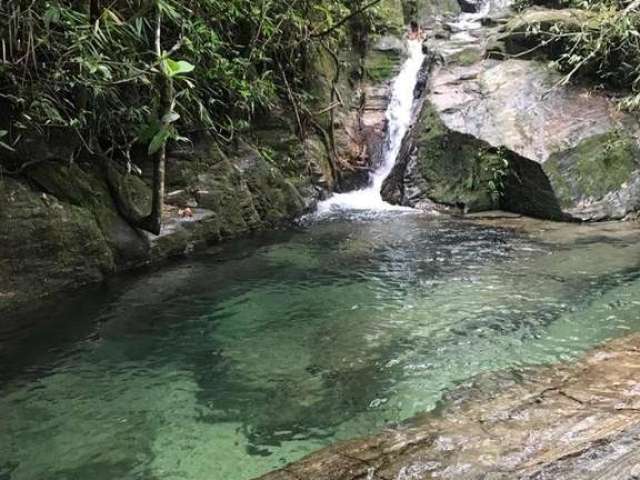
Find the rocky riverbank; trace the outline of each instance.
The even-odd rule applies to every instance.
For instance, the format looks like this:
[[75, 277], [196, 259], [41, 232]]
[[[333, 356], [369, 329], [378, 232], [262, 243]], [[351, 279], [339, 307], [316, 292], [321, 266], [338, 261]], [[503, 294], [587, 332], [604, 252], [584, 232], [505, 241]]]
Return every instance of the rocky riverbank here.
[[519, 382], [507, 381], [499, 375], [485, 377], [453, 393], [440, 411], [418, 417], [403, 427], [386, 431], [372, 438], [352, 441], [327, 448], [279, 471], [263, 476], [261, 480], [400, 480], [441, 478], [446, 479], [522, 479], [631, 480], [640, 474], [640, 336], [634, 335], [610, 343], [592, 352], [579, 362], [571, 365], [556, 365], [528, 374]]
[[136, 229], [125, 220], [127, 211], [140, 216], [149, 212], [153, 166], [143, 153], [132, 159], [142, 170], [113, 163], [106, 172], [101, 160], [85, 153], [76, 134], [55, 129], [24, 141], [13, 155], [25, 162], [19, 174], [0, 175], [0, 311], [21, 307], [54, 293], [104, 279], [118, 272], [160, 262], [220, 242], [287, 225], [294, 219], [314, 208], [316, 202], [331, 192], [355, 188], [366, 183], [371, 166], [379, 162], [385, 135], [385, 112], [389, 99], [390, 82], [404, 55], [401, 37], [405, 26], [401, 0], [383, 0], [385, 20], [372, 35], [358, 24], [348, 25], [348, 37], [341, 51], [320, 50], [316, 57], [310, 59], [309, 92], [314, 101], [315, 124], [300, 137], [295, 113], [286, 102], [254, 121], [243, 139], [222, 148], [219, 142], [200, 134], [193, 134], [187, 147], [169, 149], [166, 171], [166, 193], [162, 232], [157, 236]]
[[483, 16], [466, 15], [457, 20], [432, 23], [426, 48], [441, 61], [431, 71], [422, 109], [405, 152], [384, 188], [384, 196], [391, 202], [414, 207], [439, 205], [473, 212], [497, 208], [547, 219], [578, 221], [597, 221], [633, 217], [640, 208], [640, 124], [636, 115], [621, 112], [609, 93], [563, 83], [563, 77], [554, 70], [539, 49], [530, 49], [531, 40], [526, 34], [529, 28], [544, 29], [555, 23], [580, 21], [575, 12], [537, 9], [512, 16], [502, 8], [492, 8]]

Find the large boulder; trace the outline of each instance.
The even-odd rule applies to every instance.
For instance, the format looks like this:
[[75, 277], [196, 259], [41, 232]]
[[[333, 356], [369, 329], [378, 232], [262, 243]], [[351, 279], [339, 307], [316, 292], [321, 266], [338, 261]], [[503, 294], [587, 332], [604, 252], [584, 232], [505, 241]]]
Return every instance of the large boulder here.
[[[550, 9], [538, 7], [534, 7], [519, 13], [511, 17], [496, 34], [493, 39], [493, 49], [499, 56], [514, 55], [533, 57], [540, 57], [548, 52], [552, 52], [564, 42], [571, 41], [566, 33], [578, 32], [588, 27], [590, 22], [596, 15], [591, 11], [579, 9]], [[555, 33], [562, 33], [555, 40], [551, 36]]]
[[315, 480], [454, 479], [477, 480], [550, 479], [617, 480], [638, 478], [639, 466], [637, 453], [640, 446], [640, 381], [640, 338], [636, 335], [611, 342], [573, 365], [556, 365], [525, 374], [517, 383], [496, 375], [487, 375], [449, 395], [437, 413], [424, 414], [372, 437], [348, 441], [332, 445], [260, 478], [260, 480]]
[[423, 24], [428, 24], [432, 22], [434, 18], [445, 16], [454, 16], [460, 13], [461, 9], [457, 0], [403, 0], [406, 16]]
[[[168, 202], [163, 212], [163, 227], [158, 237], [135, 229], [121, 216], [122, 203], [139, 216], [150, 210], [150, 190], [146, 179], [114, 168], [108, 183], [103, 169], [94, 162], [42, 161], [26, 169], [19, 178], [0, 177], [0, 310], [19, 306], [64, 289], [102, 280], [110, 274], [186, 253], [224, 239], [234, 238], [258, 230], [277, 227], [307, 211], [312, 200], [303, 195], [312, 181], [305, 177], [306, 158], [298, 142], [291, 142], [286, 129], [263, 134], [273, 139], [260, 141], [264, 152], [244, 144], [231, 156], [226, 155], [212, 142], [198, 142], [190, 151], [170, 155], [167, 165]], [[180, 208], [191, 207], [190, 215], [180, 215]], [[308, 197], [315, 197], [318, 193], [311, 191]]]
[[[483, 209], [477, 189], [487, 188], [485, 198], [497, 187], [501, 196], [500, 206], [511, 211], [545, 218], [584, 220], [620, 219], [640, 209], [640, 125], [634, 116], [620, 112], [613, 101], [601, 94], [570, 86], [559, 86], [561, 76], [544, 64], [532, 61], [512, 60], [505, 61], [485, 60], [469, 66], [451, 65], [433, 72], [426, 102], [426, 112], [416, 130], [414, 157], [413, 184], [417, 176], [426, 186], [400, 199], [404, 203], [415, 203], [425, 198], [439, 203], [461, 205], [472, 210]], [[481, 154], [488, 149], [499, 149], [508, 166], [503, 173], [499, 161], [487, 166]], [[481, 171], [485, 168], [493, 171], [486, 183], [471, 182], [463, 172]], [[407, 159], [403, 165], [412, 166]]]
[[101, 280], [105, 274], [115, 271], [114, 254], [93, 213], [87, 208], [61, 201], [54, 196], [32, 187], [23, 181], [5, 177], [0, 180], [0, 307], [24, 304], [61, 289]]

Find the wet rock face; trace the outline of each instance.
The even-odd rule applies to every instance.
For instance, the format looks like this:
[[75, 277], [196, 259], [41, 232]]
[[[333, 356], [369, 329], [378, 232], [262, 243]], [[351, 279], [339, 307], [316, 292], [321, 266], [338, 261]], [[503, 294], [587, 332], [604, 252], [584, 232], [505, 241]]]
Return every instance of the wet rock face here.
[[[639, 125], [635, 118], [620, 113], [614, 104], [604, 96], [569, 87], [554, 88], [560, 77], [539, 62], [512, 60], [501, 62], [486, 60], [469, 67], [454, 67], [436, 72], [432, 79], [429, 101], [439, 113], [441, 120], [450, 130], [470, 135], [495, 147], [501, 146], [520, 157], [538, 164], [548, 179], [553, 192], [565, 216], [583, 220], [600, 220], [610, 218], [622, 218], [640, 207], [636, 183], [640, 172]], [[513, 165], [513, 174], [508, 180], [509, 185], [505, 192], [505, 203], [512, 211], [557, 219], [556, 212], [532, 211], [526, 206], [536, 198], [515, 198], [536, 196], [535, 188], [526, 188], [528, 179], [516, 173], [524, 170], [523, 165]], [[538, 182], [541, 196], [550, 193], [543, 182]]]
[[[431, 71], [423, 115], [419, 120], [412, 138], [413, 148], [405, 149], [406, 158], [401, 158], [394, 178], [387, 182], [385, 196], [389, 201], [414, 206], [422, 202], [433, 202], [475, 211], [497, 206], [514, 212], [548, 219], [591, 221], [624, 218], [640, 209], [640, 124], [635, 116], [620, 112], [615, 103], [605, 95], [573, 86], [560, 86], [562, 77], [545, 63], [532, 60], [511, 60], [484, 59], [487, 50], [506, 29], [512, 36], [533, 21], [544, 22], [554, 17], [548, 10], [537, 10], [513, 19], [504, 26], [491, 27], [467, 26], [464, 22], [452, 24], [448, 38], [429, 37], [427, 48], [442, 58], [444, 65]], [[484, 154], [499, 151], [508, 164], [506, 170]], [[575, 13], [565, 12], [562, 17], [568, 22], [575, 21]], [[500, 193], [500, 204], [486, 200], [493, 194]]]
[[457, 0], [462, 12], [467, 13], [474, 13], [479, 11], [482, 5], [482, 1], [478, 0]]
[[325, 449], [279, 471], [263, 476], [261, 480], [396, 480], [420, 479], [511, 480], [515, 479], [632, 480], [640, 474], [640, 337], [632, 336], [612, 343], [590, 354], [582, 361], [572, 366], [558, 366], [533, 373], [523, 382], [517, 383], [496, 377], [482, 380], [483, 389], [472, 385], [453, 395], [447, 408], [438, 414], [429, 414], [415, 419], [404, 428], [387, 431], [373, 438], [348, 442]]
[[0, 182], [0, 277], [0, 305], [10, 305], [37, 298], [46, 292], [101, 279], [104, 273], [113, 270], [115, 265], [114, 252], [109, 247], [95, 216], [85, 208], [61, 201], [53, 195], [36, 191], [24, 183], [10, 178], [2, 178]]
[[[172, 155], [167, 162], [168, 201], [163, 212], [163, 227], [159, 237], [139, 231], [129, 225], [118, 212], [110, 189], [99, 168], [92, 163], [42, 162], [26, 170], [21, 178], [0, 177], [0, 310], [23, 306], [32, 301], [61, 290], [101, 280], [113, 273], [187, 253], [215, 242], [283, 224], [307, 211], [317, 194], [311, 186], [311, 179], [300, 174], [305, 168], [304, 156], [298, 142], [289, 142], [285, 131], [280, 131], [270, 143], [274, 157], [288, 155], [291, 172], [277, 168], [252, 149], [242, 146], [234, 157], [229, 157], [210, 144], [203, 144], [183, 155]], [[119, 175], [117, 189], [133, 209], [144, 215], [150, 207], [150, 190], [143, 179], [135, 175]], [[180, 214], [180, 209], [189, 207], [189, 215]]]

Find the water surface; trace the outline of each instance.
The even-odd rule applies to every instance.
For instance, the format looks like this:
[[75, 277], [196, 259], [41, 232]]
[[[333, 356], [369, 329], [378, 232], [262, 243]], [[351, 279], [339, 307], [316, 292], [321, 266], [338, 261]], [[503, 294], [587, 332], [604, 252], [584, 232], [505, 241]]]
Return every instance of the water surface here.
[[293, 232], [277, 233], [259, 240], [233, 243], [156, 271], [88, 288], [22, 320], [21, 328], [13, 327], [17, 319], [4, 320], [0, 343], [0, 480], [62, 479], [245, 480], [282, 465], [334, 441], [369, 434], [436, 406], [446, 392], [479, 374], [498, 370], [517, 377], [525, 367], [574, 358], [601, 341], [640, 329], [640, 235], [623, 227], [580, 227], [535, 223], [529, 234], [479, 223], [425, 217], [414, 213], [390, 213], [328, 219]]

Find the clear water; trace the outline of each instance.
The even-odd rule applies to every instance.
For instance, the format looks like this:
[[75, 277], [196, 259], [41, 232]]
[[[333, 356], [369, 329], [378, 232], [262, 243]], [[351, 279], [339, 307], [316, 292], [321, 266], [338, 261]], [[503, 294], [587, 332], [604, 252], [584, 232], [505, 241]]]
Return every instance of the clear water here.
[[146, 274], [85, 290], [20, 320], [20, 329], [16, 318], [3, 319], [0, 346], [0, 479], [5, 480], [66, 479], [247, 480], [336, 440], [368, 434], [437, 405], [444, 393], [480, 373], [501, 370], [518, 376], [522, 367], [572, 358], [599, 342], [640, 328], [640, 236], [634, 232], [609, 232], [603, 227], [537, 225], [535, 235], [521, 234], [495, 226], [395, 213], [332, 219], [251, 242], [240, 242]]

